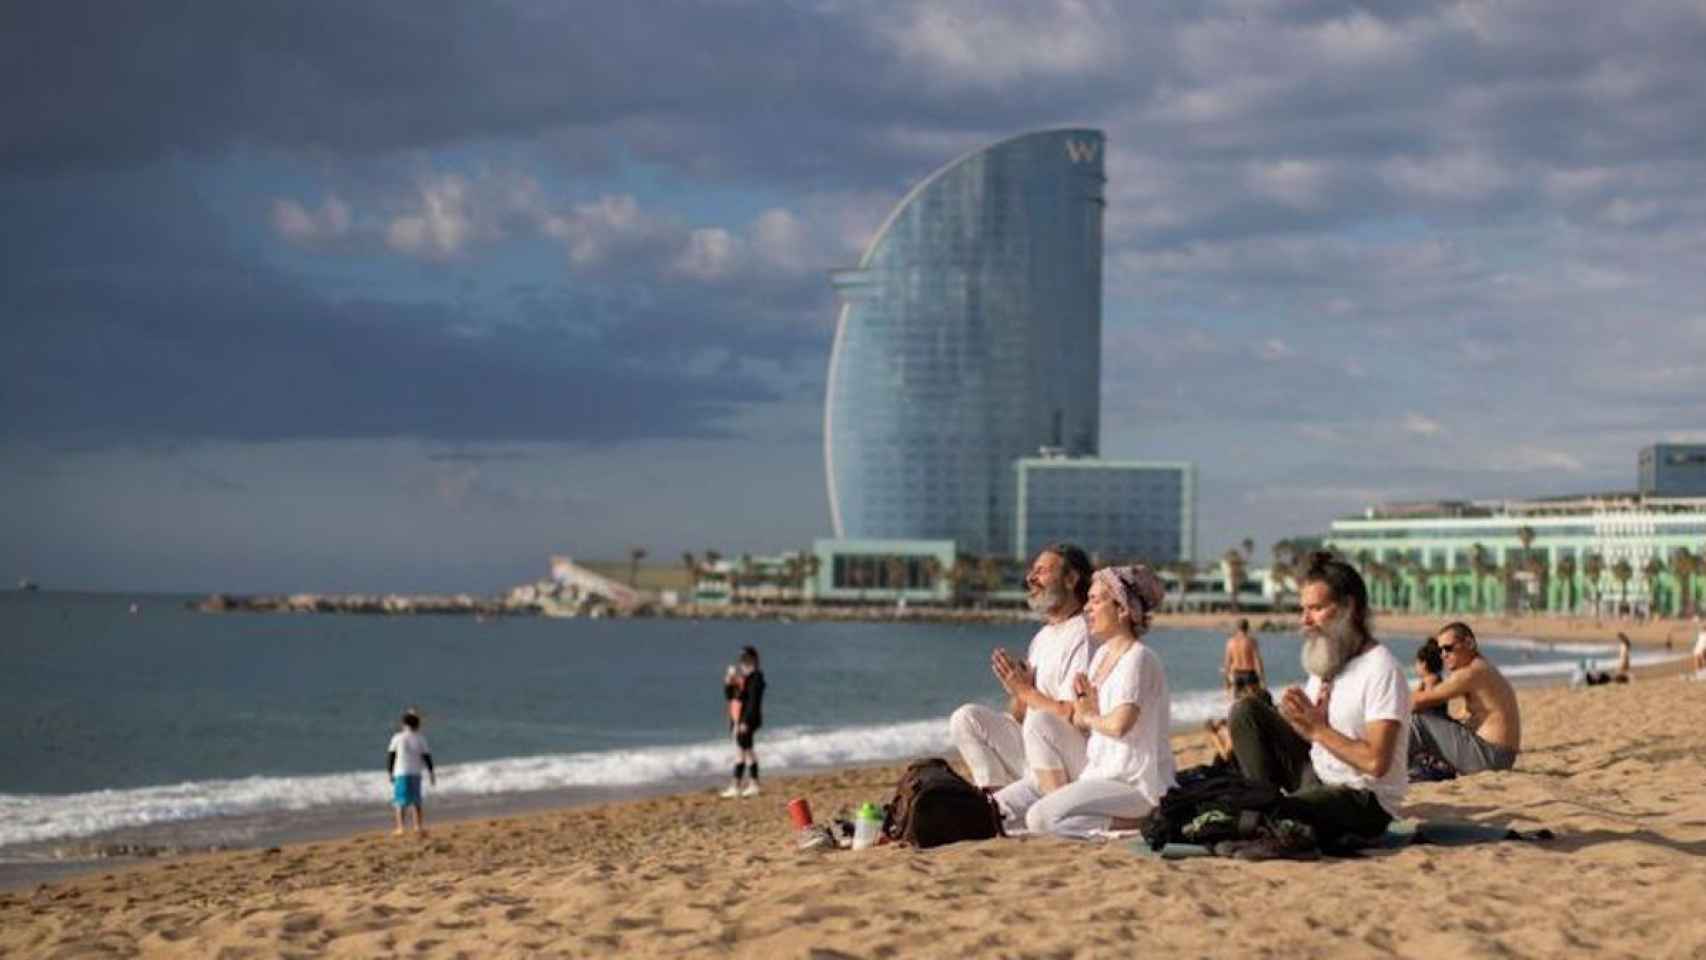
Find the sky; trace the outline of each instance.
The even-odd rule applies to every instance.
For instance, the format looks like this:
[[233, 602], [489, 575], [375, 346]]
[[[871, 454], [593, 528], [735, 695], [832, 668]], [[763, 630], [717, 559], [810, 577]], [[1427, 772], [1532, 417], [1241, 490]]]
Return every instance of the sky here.
[[910, 186], [962, 153], [1029, 130], [1083, 124], [1108, 135], [1101, 448], [1104, 457], [1193, 460], [1199, 467], [1199, 553], [1324, 531], [1332, 519], [1387, 500], [1532, 496], [1633, 488], [1639, 446], [1706, 438], [1706, 2], [1543, 0], [1444, 3], [1247, 0], [965, 3], [799, 2], [113, 3], [24, 0], [0, 8], [0, 575], [65, 588], [186, 591], [495, 590], [544, 575], [549, 554], [676, 563], [682, 551], [771, 552], [829, 535], [821, 411], [836, 307], [826, 273], [856, 263], [873, 231]]

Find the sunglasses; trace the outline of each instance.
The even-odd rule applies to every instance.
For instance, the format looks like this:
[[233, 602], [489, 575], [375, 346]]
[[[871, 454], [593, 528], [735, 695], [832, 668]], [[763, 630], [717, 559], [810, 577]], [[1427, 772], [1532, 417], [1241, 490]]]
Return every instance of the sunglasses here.
[[1438, 646], [1439, 652], [1443, 655], [1449, 655], [1462, 646], [1462, 644], [1455, 643], [1451, 644], [1443, 644]]

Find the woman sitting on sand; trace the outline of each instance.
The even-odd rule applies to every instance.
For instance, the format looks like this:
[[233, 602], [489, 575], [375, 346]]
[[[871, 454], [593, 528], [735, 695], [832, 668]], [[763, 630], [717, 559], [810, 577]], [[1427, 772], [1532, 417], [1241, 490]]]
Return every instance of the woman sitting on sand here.
[[[1418, 693], [1434, 688], [1442, 682], [1444, 670], [1443, 654], [1436, 639], [1429, 637], [1416, 651], [1416, 666], [1419, 678], [1416, 689]], [[1420, 712], [1432, 713], [1442, 716], [1449, 716], [1447, 704], [1441, 703], [1427, 708]]]
[[1096, 570], [1092, 578], [1086, 610], [1089, 632], [1101, 643], [1086, 674], [1076, 675], [1072, 724], [1088, 733], [1087, 765], [1077, 780], [1041, 798], [1026, 813], [1026, 825], [1032, 832], [1084, 837], [1101, 830], [1133, 828], [1175, 783], [1170, 739], [1170, 698], [1162, 665], [1157, 654], [1140, 640], [1165, 594], [1160, 579], [1145, 565]]

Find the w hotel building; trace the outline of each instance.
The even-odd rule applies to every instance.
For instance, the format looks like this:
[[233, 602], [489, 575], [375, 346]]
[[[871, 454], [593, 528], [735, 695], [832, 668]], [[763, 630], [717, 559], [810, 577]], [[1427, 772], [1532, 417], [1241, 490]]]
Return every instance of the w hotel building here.
[[[1030, 512], [1028, 529], [1057, 531], [1093, 550], [1109, 534], [1104, 557], [1126, 559], [1139, 530], [1151, 563], [1188, 559], [1192, 551], [1192, 487], [1174, 463], [1144, 480], [1177, 488], [1115, 504], [1102, 495], [1131, 477], [1129, 462], [1104, 471], [1033, 467], [1038, 456], [1089, 466], [1098, 465], [1105, 137], [1094, 129], [1060, 129], [1025, 134], [967, 154], [934, 171], [903, 198], [876, 233], [856, 267], [833, 274], [840, 304], [828, 378], [824, 435], [829, 500], [835, 536], [846, 542], [951, 542], [959, 554], [1024, 556], [1033, 538], [1019, 527], [1021, 478], [1034, 475], [1033, 495], [1070, 480], [1084, 492], [1064, 492]], [[1140, 511], [1157, 506], [1155, 518], [1120, 517], [1120, 510]], [[1086, 506], [1081, 518], [1064, 515], [1075, 502]]]

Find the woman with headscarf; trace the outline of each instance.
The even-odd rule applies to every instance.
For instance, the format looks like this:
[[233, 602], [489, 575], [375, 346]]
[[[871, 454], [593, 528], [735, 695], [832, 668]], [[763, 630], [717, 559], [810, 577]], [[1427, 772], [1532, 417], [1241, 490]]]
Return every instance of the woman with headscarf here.
[[1085, 614], [1090, 634], [1101, 643], [1087, 673], [1075, 677], [1072, 723], [1089, 734], [1086, 767], [1075, 781], [1040, 798], [1025, 814], [1030, 831], [1085, 838], [1096, 831], [1133, 828], [1175, 783], [1173, 757], [1170, 742], [1170, 697], [1162, 664], [1155, 652], [1142, 641], [1166, 592], [1160, 580], [1146, 565], [1102, 568], [1093, 575]]

